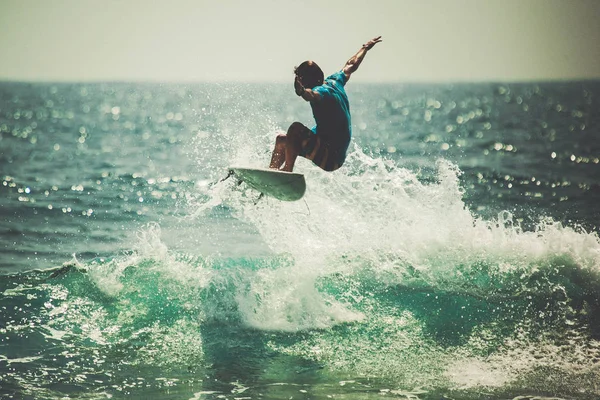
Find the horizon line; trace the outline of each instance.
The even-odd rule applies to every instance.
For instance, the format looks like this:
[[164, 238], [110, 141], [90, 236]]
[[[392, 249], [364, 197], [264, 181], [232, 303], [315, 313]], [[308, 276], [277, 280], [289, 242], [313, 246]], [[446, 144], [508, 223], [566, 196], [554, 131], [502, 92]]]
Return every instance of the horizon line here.
[[[175, 80], [133, 79], [129, 80], [123, 79], [93, 79], [79, 80], [57, 79], [25, 79], [0, 77], [0, 84], [8, 83], [29, 84], [158, 84], [181, 85], [204, 84], [229, 85], [237, 84], [254, 85], [281, 85], [290, 83], [282, 80], [241, 80], [237, 79], [229, 80], [198, 80], [194, 79], [190, 80]], [[353, 81], [351, 85], [374, 85], [397, 84], [432, 84], [436, 85], [443, 84], [502, 84], [541, 83], [566, 83], [589, 82], [600, 82], [600, 77], [562, 77], [558, 78], [541, 78], [529, 79], [525, 78], [505, 79], [458, 79], [436, 80], [421, 79], [409, 80], [366, 80], [362, 79]]]

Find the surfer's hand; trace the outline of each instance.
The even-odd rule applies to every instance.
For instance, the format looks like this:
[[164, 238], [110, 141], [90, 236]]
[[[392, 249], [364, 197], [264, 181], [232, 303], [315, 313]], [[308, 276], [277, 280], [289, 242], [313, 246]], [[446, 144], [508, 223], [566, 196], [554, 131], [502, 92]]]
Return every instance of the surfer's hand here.
[[295, 91], [298, 96], [302, 96], [305, 90], [303, 86], [300, 81], [299, 77], [297, 75], [295, 76], [294, 85]]
[[382, 41], [381, 36], [379, 36], [372, 39], [362, 46], [364, 49], [369, 50], [374, 47], [374, 45]]

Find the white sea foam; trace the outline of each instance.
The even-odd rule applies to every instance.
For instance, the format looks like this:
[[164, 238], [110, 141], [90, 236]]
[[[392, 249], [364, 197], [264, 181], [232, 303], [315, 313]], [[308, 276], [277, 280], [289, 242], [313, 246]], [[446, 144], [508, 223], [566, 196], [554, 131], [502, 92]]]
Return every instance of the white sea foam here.
[[[309, 188], [303, 201], [288, 203], [266, 198], [256, 203], [254, 192], [230, 180], [206, 189], [201, 202], [191, 205], [190, 218], [200, 227], [215, 207], [226, 207], [235, 218], [252, 227], [272, 253], [271, 258], [219, 260], [208, 253], [201, 259], [183, 257], [167, 247], [156, 223], [141, 229], [135, 254], [98, 269], [92, 276], [102, 291], [115, 296], [123, 290], [121, 277], [126, 268], [143, 266], [148, 272], [156, 272], [174, 297], [199, 303], [190, 306], [203, 309], [199, 319], [228, 319], [231, 309], [244, 325], [261, 330], [288, 331], [325, 329], [348, 323], [367, 324], [366, 332], [352, 331], [341, 342], [333, 332], [290, 347], [273, 346], [279, 351], [317, 359], [333, 368], [354, 370], [358, 375], [407, 376], [414, 382], [436, 382], [464, 388], [480, 386], [502, 386], [536, 367], [529, 345], [506, 347], [512, 356], [498, 353], [492, 358], [482, 358], [472, 351], [477, 345], [467, 344], [456, 351], [448, 351], [435, 345], [424, 332], [425, 322], [407, 310], [398, 315], [389, 315], [366, 288], [409, 288], [413, 290], [443, 291], [489, 301], [499, 301], [494, 295], [511, 298], [523, 295], [542, 296], [564, 289], [558, 281], [526, 288], [527, 279], [538, 272], [559, 268], [598, 276], [600, 269], [600, 242], [597, 235], [561, 225], [549, 219], [541, 220], [535, 230], [524, 231], [509, 212], [502, 212], [496, 219], [487, 220], [475, 215], [466, 207], [459, 178], [461, 171], [453, 164], [440, 159], [435, 179], [428, 183], [420, 181], [415, 173], [384, 160], [371, 158], [355, 147], [343, 169], [333, 173], [324, 172], [299, 159], [298, 170], [305, 173]], [[211, 296], [185, 295], [209, 289]], [[573, 363], [557, 361], [558, 365], [568, 369]], [[383, 336], [389, 339], [382, 354], [381, 349]], [[468, 372], [469, 380], [459, 379], [464, 371]], [[329, 288], [323, 288], [327, 279], [334, 281]], [[510, 363], [517, 358], [521, 360], [517, 366]]]
[[[335, 295], [319, 287], [320, 280], [328, 277], [342, 281], [355, 281], [368, 287], [428, 288], [493, 302], [524, 296], [549, 296], [561, 291], [560, 299], [569, 299], [562, 282], [544, 278], [530, 286], [528, 282], [540, 273], [551, 274], [558, 270], [581, 277], [593, 288], [600, 275], [600, 241], [597, 234], [562, 225], [548, 218], [540, 219], [535, 229], [524, 231], [510, 212], [502, 212], [494, 219], [485, 219], [470, 212], [463, 199], [464, 191], [460, 183], [460, 170], [450, 162], [439, 159], [435, 179], [423, 183], [414, 172], [398, 167], [394, 162], [370, 157], [355, 147], [343, 168], [333, 173], [324, 172], [300, 158], [296, 170], [306, 175], [308, 189], [303, 201], [288, 203], [266, 198], [256, 204], [252, 192], [234, 184], [222, 184], [207, 192], [209, 207], [199, 207], [196, 217], [215, 205], [228, 205], [235, 217], [253, 226], [274, 254], [285, 254], [292, 261], [281, 268], [259, 270], [247, 277], [248, 286], [235, 297], [244, 321], [250, 326], [267, 330], [320, 329], [348, 322], [359, 322], [371, 326], [372, 334], [357, 334], [343, 339], [328, 333], [290, 347], [274, 347], [279, 351], [319, 360], [334, 369], [349, 369], [360, 375], [400, 376], [416, 382], [437, 380], [437, 384], [465, 388], [485, 386], [500, 387], [516, 380], [520, 376], [548, 363], [569, 372], [581, 361], [588, 372], [592, 366], [580, 359], [574, 361], [555, 357], [536, 358], [535, 341], [523, 338], [516, 346], [504, 343], [504, 350], [486, 358], [477, 355], [478, 345], [468, 343], [452, 352], [436, 346], [422, 330], [424, 322], [405, 312], [404, 317], [386, 316], [380, 305], [369, 299], [370, 294], [354, 284]], [[380, 318], [391, 321], [382, 325], [393, 327], [384, 337], [394, 338], [384, 347]], [[541, 342], [547, 347], [561, 350], [549, 340]], [[399, 323], [403, 317], [413, 321], [409, 326]], [[569, 314], [570, 308], [564, 302], [561, 313]], [[419, 363], [420, 367], [408, 365], [406, 360]], [[587, 354], [580, 344], [573, 347]], [[495, 329], [484, 324], [481, 329]]]
[[[347, 273], [348, 264], [341, 263], [341, 257], [360, 257], [362, 261], [369, 260], [379, 272], [405, 263], [420, 271], [433, 282], [448, 284], [452, 276], [460, 281], [461, 277], [456, 274], [456, 265], [466, 268], [481, 262], [492, 265], [501, 272], [541, 265], [550, 257], [562, 256], [571, 258], [578, 266], [600, 272], [600, 242], [596, 234], [579, 231], [548, 220], [541, 221], [535, 231], [524, 232], [508, 212], [501, 213], [496, 220], [485, 220], [472, 214], [465, 205], [459, 179], [460, 172], [456, 166], [444, 160], [438, 162], [437, 182], [421, 183], [413, 172], [395, 166], [393, 162], [369, 157], [356, 148], [349, 156], [346, 166], [334, 173], [326, 173], [300, 160], [298, 170], [306, 174], [308, 189], [304, 201], [289, 203], [268, 199], [255, 205], [230, 186], [219, 188], [219, 201], [233, 206], [237, 217], [257, 228], [261, 236], [274, 253], [291, 254], [297, 264], [308, 274], [328, 274], [336, 271]], [[404, 275], [400, 274], [394, 283], [401, 283]]]
[[305, 272], [296, 266], [273, 270], [261, 270], [249, 278], [249, 290], [238, 292], [236, 298], [244, 320], [248, 325], [256, 328], [268, 330], [294, 331], [304, 329], [317, 329], [328, 328], [339, 323], [360, 321], [365, 317], [362, 313], [350, 310], [333, 298], [318, 291], [315, 284], [316, 275], [311, 271]]

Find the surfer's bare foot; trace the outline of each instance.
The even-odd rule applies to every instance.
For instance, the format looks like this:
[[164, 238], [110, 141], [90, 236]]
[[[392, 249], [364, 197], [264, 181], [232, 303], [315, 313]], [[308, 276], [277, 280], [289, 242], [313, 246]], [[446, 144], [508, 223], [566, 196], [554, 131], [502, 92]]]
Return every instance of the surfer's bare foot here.
[[269, 168], [279, 170], [285, 161], [285, 151], [287, 140], [287, 136], [283, 133], [279, 133], [276, 138], [275, 148], [274, 148]]

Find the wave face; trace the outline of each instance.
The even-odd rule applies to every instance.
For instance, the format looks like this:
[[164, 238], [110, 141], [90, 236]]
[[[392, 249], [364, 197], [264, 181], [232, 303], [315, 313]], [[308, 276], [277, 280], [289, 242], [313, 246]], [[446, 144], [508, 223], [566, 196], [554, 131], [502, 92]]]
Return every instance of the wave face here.
[[[46, 172], [34, 172], [50, 161], [37, 159], [34, 154], [70, 148], [59, 139], [40, 136], [33, 144], [32, 166], [16, 169], [23, 134], [2, 136], [11, 152], [3, 161], [14, 170], [4, 177], [4, 214], [11, 218], [2, 234], [2, 244], [13, 252], [2, 258], [4, 271], [0, 284], [0, 396], [10, 398], [274, 398], [307, 397], [380, 398], [383, 394], [403, 398], [500, 398], [526, 396], [592, 399], [600, 395], [600, 240], [594, 225], [594, 185], [553, 184], [566, 181], [560, 164], [549, 172], [556, 180], [546, 180], [539, 170], [525, 168], [517, 175], [480, 156], [482, 146], [476, 133], [450, 140], [457, 130], [443, 128], [448, 136], [433, 140], [426, 131], [420, 140], [403, 137], [377, 148], [369, 144], [374, 138], [364, 126], [379, 125], [378, 135], [391, 137], [397, 128], [382, 128], [391, 121], [407, 130], [411, 113], [432, 111], [419, 117], [420, 125], [439, 118], [438, 127], [459, 124], [452, 110], [463, 107], [461, 115], [468, 119], [470, 103], [484, 115], [471, 127], [496, 125], [506, 105], [541, 107], [551, 99], [571, 108], [571, 119], [588, 118], [588, 130], [595, 120], [546, 88], [534, 86], [495, 88], [484, 103], [483, 87], [452, 88], [452, 98], [463, 98], [450, 107], [446, 86], [422, 99], [415, 88], [360, 88], [354, 95], [365, 97], [368, 107], [356, 106], [357, 136], [344, 168], [328, 174], [299, 159], [296, 169], [305, 174], [308, 186], [304, 200], [288, 203], [264, 197], [232, 179], [219, 182], [229, 165], [265, 166], [273, 130], [285, 125], [286, 120], [263, 121], [270, 115], [255, 117], [250, 110], [216, 111], [236, 103], [229, 93], [205, 104], [181, 103], [191, 93], [178, 87], [153, 100], [148, 88], [84, 87], [90, 113], [97, 107], [99, 114], [69, 125], [67, 94], [56, 117], [38, 121], [37, 127], [77, 126], [78, 138], [71, 151], [76, 162], [68, 184]], [[435, 144], [462, 143], [463, 153], [417, 155], [434, 140]], [[82, 97], [83, 86], [34, 88], [47, 108], [52, 96], [70, 90]], [[511, 130], [482, 148], [511, 158]], [[152, 112], [160, 113], [172, 127], [144, 140]], [[571, 195], [584, 217], [552, 212], [554, 203]], [[188, 112], [210, 106], [227, 121], [218, 123], [206, 109], [190, 119], [198, 124], [189, 132], [180, 133]], [[124, 146], [118, 147], [105, 125], [122, 129]], [[594, 156], [588, 155], [572, 164], [594, 168]], [[152, 140], [154, 153], [138, 154], [145, 140]], [[128, 111], [127, 104], [151, 103], [144, 111]], [[245, 117], [263, 122], [254, 128], [243, 127]], [[516, 156], [539, 148], [520, 144]], [[581, 172], [568, 179], [584, 182], [588, 172]], [[87, 98], [97, 89], [100, 106]], [[505, 207], [507, 201], [521, 196], [515, 207]], [[404, 143], [408, 149], [404, 158], [396, 154]], [[574, 84], [557, 93], [578, 92]], [[17, 232], [28, 240], [28, 248], [17, 239]], [[365, 117], [372, 104], [378, 116]], [[169, 145], [180, 151], [168, 157]], [[388, 101], [393, 94], [405, 100]]]

